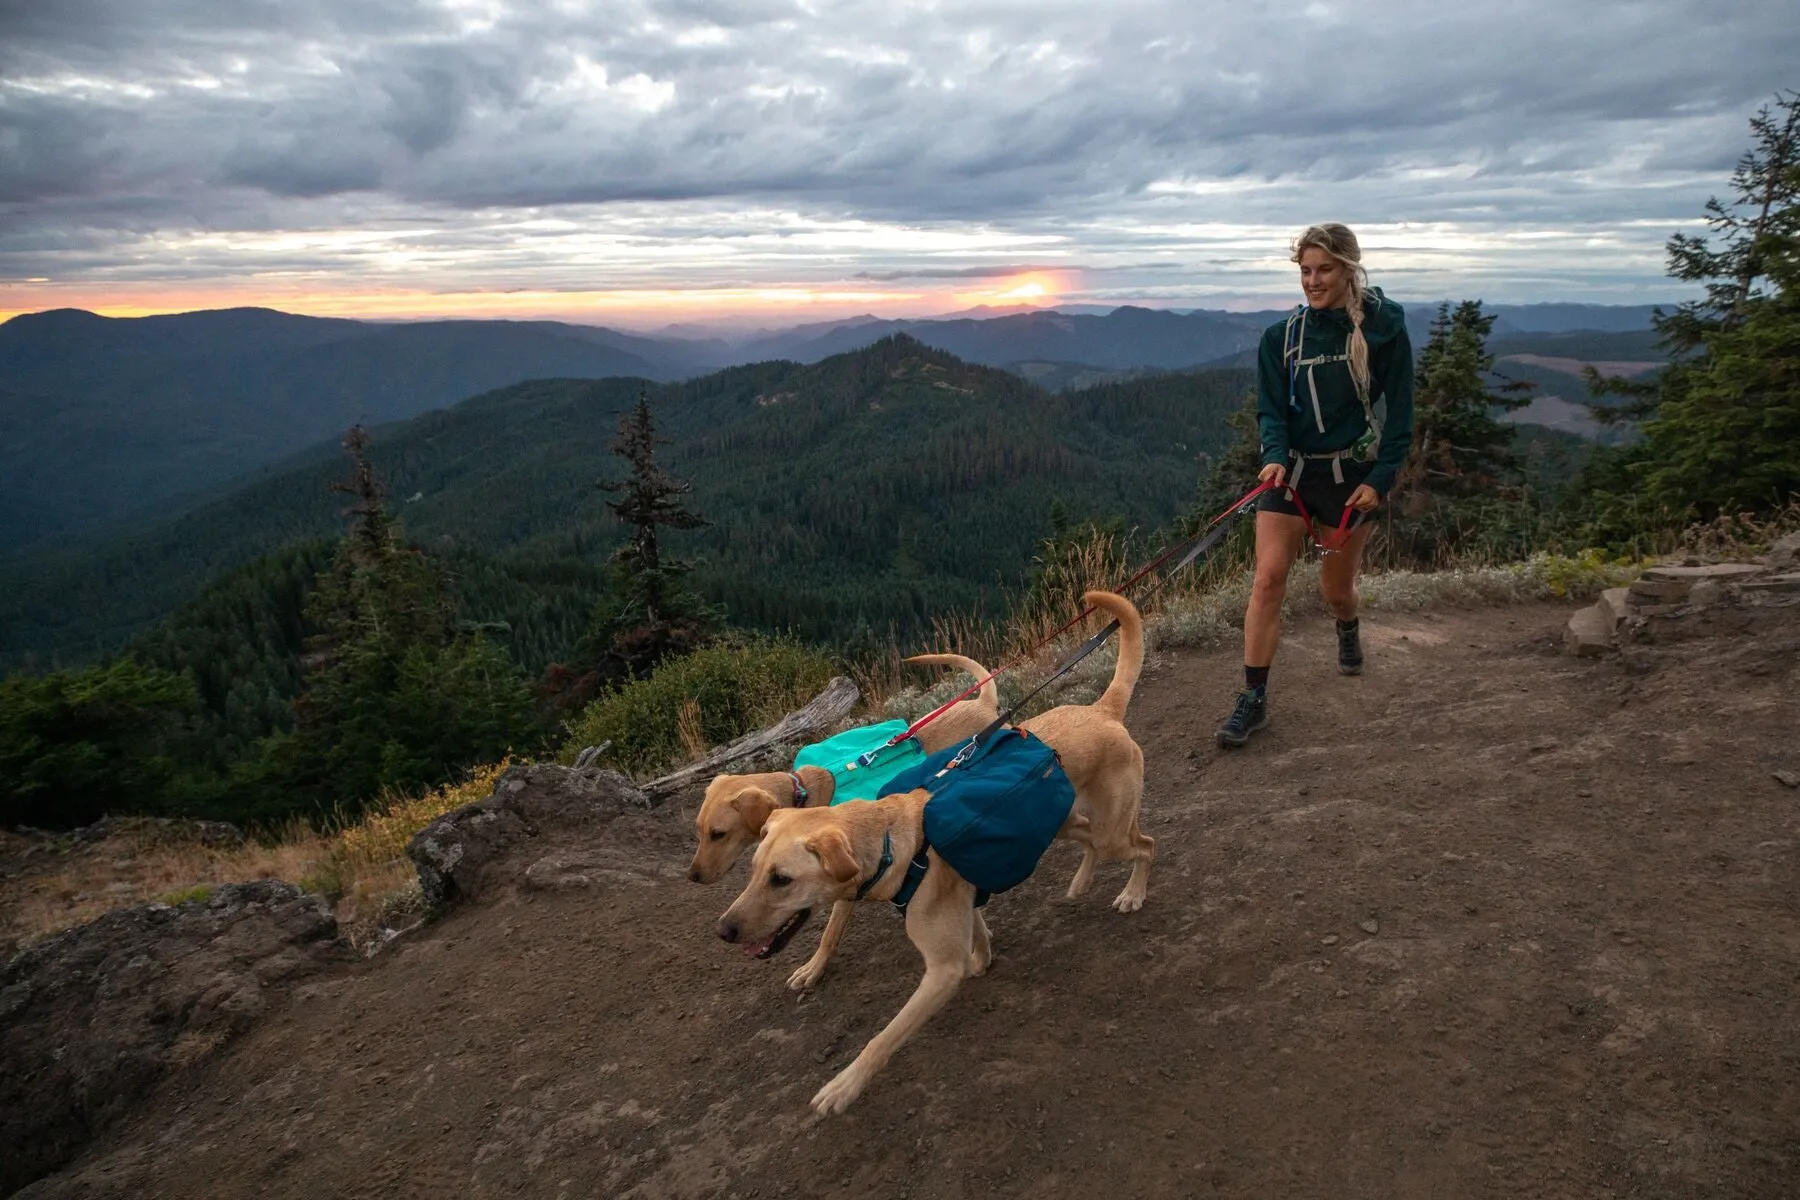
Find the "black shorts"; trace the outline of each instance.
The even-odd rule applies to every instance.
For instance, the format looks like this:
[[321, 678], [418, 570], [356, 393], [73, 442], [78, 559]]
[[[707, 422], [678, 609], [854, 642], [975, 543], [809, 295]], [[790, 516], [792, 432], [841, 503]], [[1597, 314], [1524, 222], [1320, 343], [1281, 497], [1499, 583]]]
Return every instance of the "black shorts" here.
[[[1344, 483], [1335, 482], [1331, 460], [1307, 460], [1297, 489], [1306, 512], [1321, 533], [1338, 528], [1350, 495], [1371, 475], [1374, 463], [1340, 460]], [[1300, 516], [1302, 511], [1294, 502], [1287, 487], [1263, 493], [1258, 502], [1258, 510]], [[1350, 525], [1359, 524], [1359, 519], [1352, 515]]]

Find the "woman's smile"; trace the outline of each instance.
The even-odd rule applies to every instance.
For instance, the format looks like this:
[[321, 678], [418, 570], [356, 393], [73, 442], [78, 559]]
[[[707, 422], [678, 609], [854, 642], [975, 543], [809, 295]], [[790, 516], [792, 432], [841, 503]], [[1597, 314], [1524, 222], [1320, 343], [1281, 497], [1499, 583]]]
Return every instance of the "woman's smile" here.
[[1342, 307], [1345, 303], [1349, 277], [1342, 263], [1319, 247], [1308, 247], [1302, 252], [1299, 262], [1302, 287], [1309, 305], [1316, 309], [1328, 309]]

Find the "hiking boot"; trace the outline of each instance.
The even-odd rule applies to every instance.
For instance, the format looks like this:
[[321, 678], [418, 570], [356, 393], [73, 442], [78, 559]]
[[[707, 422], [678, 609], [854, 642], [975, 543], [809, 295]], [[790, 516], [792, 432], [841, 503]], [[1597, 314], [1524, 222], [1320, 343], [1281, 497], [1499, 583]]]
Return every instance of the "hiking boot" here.
[[1265, 727], [1268, 723], [1266, 692], [1247, 688], [1239, 693], [1232, 713], [1215, 733], [1216, 741], [1222, 747], [1242, 747], [1249, 739], [1250, 734]]
[[1363, 667], [1363, 655], [1361, 650], [1358, 623], [1353, 623], [1347, 628], [1340, 622], [1337, 627], [1338, 649], [1338, 671], [1344, 675], [1360, 675]]

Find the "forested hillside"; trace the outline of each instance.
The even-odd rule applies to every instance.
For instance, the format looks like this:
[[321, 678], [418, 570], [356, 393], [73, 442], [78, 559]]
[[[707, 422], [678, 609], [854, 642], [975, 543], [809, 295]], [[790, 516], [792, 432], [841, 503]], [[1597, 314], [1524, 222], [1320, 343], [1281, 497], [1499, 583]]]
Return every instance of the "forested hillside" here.
[[[967, 608], [997, 585], [1011, 585], [1026, 567], [1056, 497], [1075, 518], [1120, 516], [1130, 523], [1164, 523], [1190, 499], [1205, 459], [1228, 442], [1224, 416], [1238, 406], [1251, 380], [1242, 371], [1161, 376], [1052, 395], [1009, 373], [970, 365], [903, 337], [814, 365], [766, 363], [663, 386], [630, 379], [536, 381], [480, 396], [450, 409], [373, 430], [370, 452], [409, 538], [449, 558], [465, 592], [464, 616], [509, 623], [520, 659], [531, 669], [564, 652], [585, 618], [583, 597], [618, 534], [593, 485], [617, 472], [607, 448], [620, 413], [645, 389], [668, 444], [660, 461], [694, 483], [694, 506], [712, 525], [681, 538], [676, 550], [699, 560], [693, 581], [735, 624], [834, 640], [915, 627], [932, 613]], [[219, 575], [287, 545], [341, 531], [340, 500], [328, 488], [344, 469], [333, 443], [179, 518], [89, 553], [42, 554], [0, 573], [0, 639], [10, 664], [81, 661], [150, 627]]]

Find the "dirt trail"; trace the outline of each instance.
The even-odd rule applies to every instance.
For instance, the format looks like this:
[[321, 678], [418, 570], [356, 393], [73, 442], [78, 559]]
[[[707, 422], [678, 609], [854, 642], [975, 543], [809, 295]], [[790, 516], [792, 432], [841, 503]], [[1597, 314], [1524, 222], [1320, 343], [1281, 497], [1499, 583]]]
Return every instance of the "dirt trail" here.
[[[754, 963], [712, 938], [709, 926], [735, 889], [668, 880], [507, 899], [457, 913], [373, 960], [304, 987], [287, 1008], [27, 1196], [107, 1197], [539, 1196], [674, 1197], [1793, 1197], [1800, 1160], [1800, 794], [1770, 779], [1771, 768], [1800, 766], [1799, 640], [1732, 639], [1659, 651], [1636, 671], [1555, 653], [1566, 607], [1369, 618], [1369, 673], [1338, 678], [1326, 621], [1291, 632], [1274, 675], [1272, 727], [1246, 751], [1220, 756], [1208, 736], [1236, 684], [1235, 652], [1167, 656], [1147, 674], [1129, 718], [1150, 762], [1145, 821], [1160, 850], [1146, 910], [1124, 918], [1107, 907], [1124, 874], [1115, 864], [1080, 903], [1061, 899], [1077, 854], [1059, 845], [1029, 884], [992, 902], [996, 968], [966, 987], [843, 1118], [815, 1121], [805, 1102], [897, 1009], [916, 983], [919, 961], [889, 911], [861, 913], [823, 986], [803, 1001], [783, 986], [817, 930], [770, 963]], [[646, 852], [684, 862], [687, 812]]]

